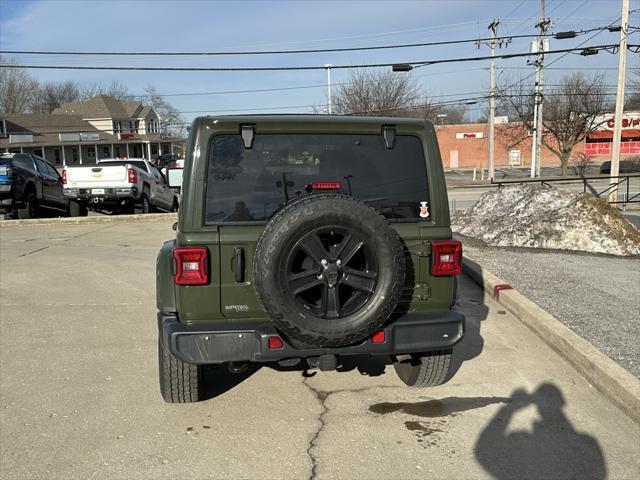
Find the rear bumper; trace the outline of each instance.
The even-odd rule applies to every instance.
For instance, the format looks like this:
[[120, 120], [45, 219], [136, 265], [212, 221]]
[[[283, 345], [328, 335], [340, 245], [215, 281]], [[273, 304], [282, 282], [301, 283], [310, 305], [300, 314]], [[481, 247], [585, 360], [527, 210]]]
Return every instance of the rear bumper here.
[[127, 199], [136, 199], [138, 191], [136, 187], [119, 187], [115, 188], [102, 188], [103, 193], [94, 193], [92, 188], [64, 188], [64, 195], [66, 198], [86, 202], [90, 202], [92, 201], [97, 203], [104, 202], [118, 202]]
[[[464, 332], [464, 315], [456, 310], [436, 313], [408, 313], [390, 323], [382, 329], [385, 333], [385, 343], [374, 343], [369, 339], [354, 345], [335, 348], [319, 348], [297, 349], [287, 343], [272, 324], [263, 320], [238, 323], [191, 325], [180, 323], [175, 315], [158, 312], [158, 325], [161, 340], [171, 353], [185, 362], [197, 364], [214, 364], [245, 361], [256, 362], [269, 362], [292, 358], [304, 358], [323, 355], [389, 354], [402, 354], [424, 352], [450, 348], [462, 339]], [[279, 349], [269, 349], [269, 339], [273, 336], [279, 336], [283, 341], [283, 347]]]

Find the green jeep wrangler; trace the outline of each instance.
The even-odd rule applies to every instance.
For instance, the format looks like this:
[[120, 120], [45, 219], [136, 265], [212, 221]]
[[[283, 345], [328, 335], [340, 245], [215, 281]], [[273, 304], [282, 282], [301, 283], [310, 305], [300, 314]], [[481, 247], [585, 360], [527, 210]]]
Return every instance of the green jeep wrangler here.
[[279, 115], [205, 117], [193, 121], [187, 147], [181, 203], [175, 238], [163, 244], [157, 259], [157, 297], [159, 340], [159, 376], [161, 393], [166, 402], [192, 402], [204, 399], [203, 370], [206, 365], [225, 365], [235, 373], [250, 363], [274, 362], [283, 366], [335, 370], [342, 355], [389, 355], [401, 380], [409, 386], [435, 386], [448, 380], [452, 347], [463, 338], [464, 317], [456, 308], [456, 277], [461, 271], [461, 243], [452, 240], [444, 174], [433, 125], [418, 119]]

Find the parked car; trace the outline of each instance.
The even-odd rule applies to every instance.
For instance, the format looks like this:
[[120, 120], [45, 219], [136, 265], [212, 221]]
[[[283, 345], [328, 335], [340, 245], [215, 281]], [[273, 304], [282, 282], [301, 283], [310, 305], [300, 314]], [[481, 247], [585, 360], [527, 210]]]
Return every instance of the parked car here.
[[[634, 173], [640, 173], [640, 159], [631, 159], [629, 160], [621, 160], [619, 164], [619, 174]], [[606, 161], [601, 164], [600, 170], [600, 174], [611, 174], [611, 161]]]
[[78, 202], [85, 216], [88, 208], [100, 211], [106, 211], [114, 213], [147, 213], [158, 210], [175, 211], [178, 207], [178, 201], [174, 190], [168, 187], [163, 173], [154, 165], [144, 159], [134, 158], [130, 159], [103, 159], [94, 165], [87, 165], [67, 166], [63, 171], [64, 195], [68, 198]]
[[[175, 239], [163, 243], [156, 262], [160, 391], [166, 402], [191, 402], [203, 399], [204, 365], [226, 366], [231, 372], [240, 372], [252, 363], [277, 362], [280, 366], [336, 370], [342, 356], [365, 354], [391, 356], [397, 376], [408, 386], [422, 387], [444, 384], [454, 373], [450, 363], [453, 348], [464, 336], [464, 316], [456, 306], [456, 276], [461, 272], [462, 250], [460, 242], [452, 240], [445, 179], [433, 124], [418, 119], [309, 116], [202, 117], [194, 121], [190, 137]], [[221, 367], [206, 373], [213, 382]]]
[[158, 157], [154, 160], [155, 165], [161, 169], [170, 168], [184, 168], [184, 158], [171, 154], [166, 154]]
[[[51, 213], [66, 216], [70, 214], [70, 200], [64, 197], [61, 177], [54, 166], [39, 156], [23, 153], [3, 153], [0, 157], [0, 212], [8, 218], [17, 217], [23, 219], [34, 218], [43, 214], [46, 209]], [[71, 202], [71, 215], [78, 215], [78, 206], [75, 202]]]

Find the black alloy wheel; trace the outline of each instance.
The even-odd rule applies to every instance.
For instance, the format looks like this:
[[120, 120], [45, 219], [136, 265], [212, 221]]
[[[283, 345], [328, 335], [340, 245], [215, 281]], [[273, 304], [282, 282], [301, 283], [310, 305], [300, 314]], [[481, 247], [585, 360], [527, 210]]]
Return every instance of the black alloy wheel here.
[[367, 245], [366, 240], [360, 232], [339, 226], [329, 226], [315, 229], [303, 236], [293, 248], [287, 258], [286, 279], [283, 283], [287, 285], [288, 294], [304, 309], [311, 312], [314, 316], [327, 319], [339, 319], [353, 314], [365, 305], [374, 293], [378, 276], [376, 257]]
[[405, 259], [398, 235], [385, 218], [364, 203], [343, 195], [323, 193], [310, 195], [292, 201], [276, 213], [268, 223], [258, 240], [253, 258], [253, 280], [258, 298], [265, 312], [278, 329], [294, 347], [333, 347], [353, 344], [369, 336], [387, 320], [397, 305], [405, 282]]

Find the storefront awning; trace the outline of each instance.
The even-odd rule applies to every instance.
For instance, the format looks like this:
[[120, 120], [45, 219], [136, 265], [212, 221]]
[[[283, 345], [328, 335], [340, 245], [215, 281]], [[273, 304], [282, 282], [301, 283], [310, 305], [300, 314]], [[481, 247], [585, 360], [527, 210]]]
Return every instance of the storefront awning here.
[[[596, 131], [588, 134], [588, 139], [590, 140], [613, 139], [613, 131], [607, 130], [602, 130], [600, 131]], [[627, 138], [640, 137], [640, 129], [622, 129], [622, 139]]]

